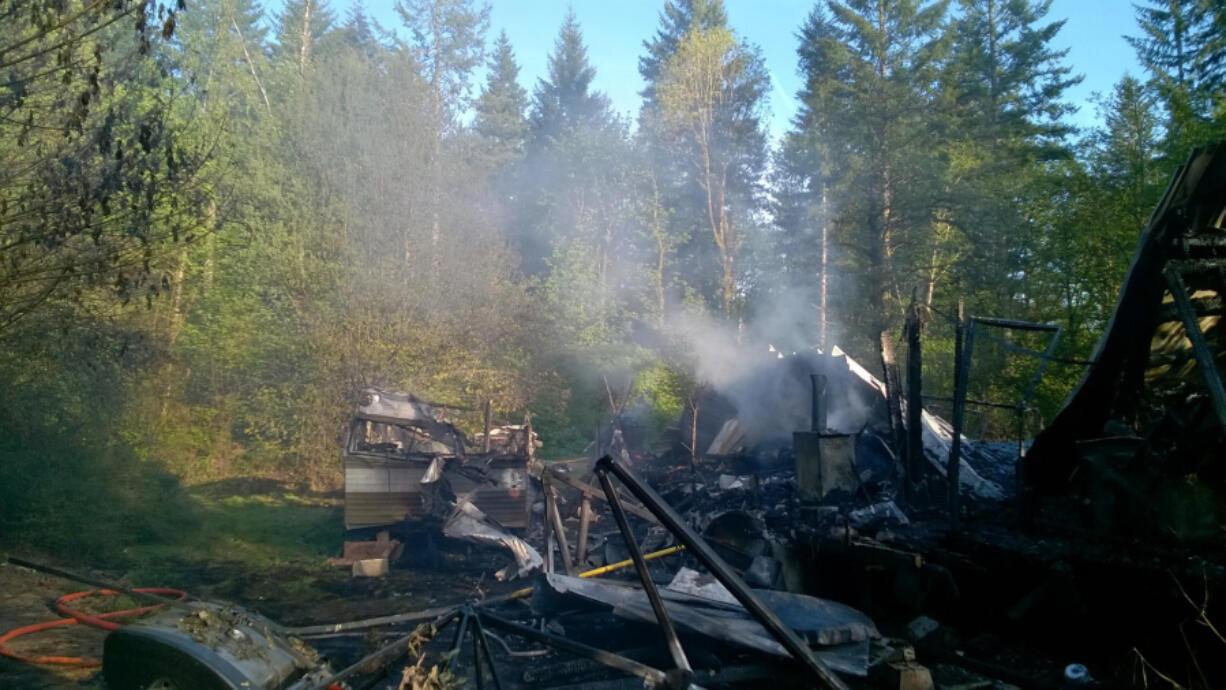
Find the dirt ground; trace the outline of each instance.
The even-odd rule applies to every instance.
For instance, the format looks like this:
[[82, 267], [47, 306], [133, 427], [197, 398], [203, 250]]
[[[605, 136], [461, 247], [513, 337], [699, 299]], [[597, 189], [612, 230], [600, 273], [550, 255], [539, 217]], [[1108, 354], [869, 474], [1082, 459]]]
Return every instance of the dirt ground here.
[[[62, 618], [52, 607], [54, 600], [62, 595], [88, 588], [60, 579], [0, 563], [0, 631], [7, 632], [17, 627]], [[99, 677], [99, 669], [87, 669], [56, 665], [30, 665], [0, 655], [0, 687], [24, 689], [102, 687]], [[80, 625], [70, 625], [51, 629], [12, 641], [8, 646], [16, 652], [34, 655], [64, 655], [101, 658], [104, 631]]]
[[[233, 602], [290, 626], [353, 620], [418, 610], [512, 590], [518, 583], [497, 583], [490, 574], [506, 563], [501, 554], [454, 544], [447, 549], [428, 557], [422, 551], [409, 551], [385, 578], [353, 578], [345, 567], [303, 574], [295, 568], [253, 570], [238, 562], [208, 563], [176, 568], [182, 575], [181, 581], [124, 583], [134, 586], [178, 587], [196, 598]], [[0, 634], [21, 626], [62, 618], [51, 606], [61, 595], [92, 588], [81, 584], [0, 563]], [[30, 665], [0, 655], [0, 688], [42, 689], [59, 688], [106, 688], [99, 669], [86, 669], [54, 665]], [[13, 640], [9, 648], [20, 653], [100, 658], [106, 631], [72, 624]], [[121, 580], [114, 573], [85, 571], [77, 564], [60, 562], [52, 565], [109, 581]], [[102, 611], [117, 603], [108, 597], [83, 610]]]

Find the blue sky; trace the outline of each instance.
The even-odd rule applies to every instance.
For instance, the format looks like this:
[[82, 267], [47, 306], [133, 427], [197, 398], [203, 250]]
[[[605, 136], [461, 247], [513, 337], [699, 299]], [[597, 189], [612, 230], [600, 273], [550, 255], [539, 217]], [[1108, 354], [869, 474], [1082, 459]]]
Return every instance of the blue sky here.
[[[546, 61], [567, 8], [572, 6], [580, 23], [597, 76], [593, 86], [609, 95], [617, 111], [632, 116], [637, 112], [642, 81], [636, 68], [643, 42], [656, 32], [662, 0], [492, 0], [490, 40], [501, 30], [506, 30], [521, 66], [521, 84], [531, 92], [538, 78], [546, 74]], [[1098, 120], [1090, 97], [1095, 92], [1107, 93], [1126, 72], [1140, 76], [1142, 71], [1123, 36], [1137, 33], [1131, 4], [1128, 0], [1054, 0], [1048, 18], [1067, 20], [1055, 43], [1058, 48], [1068, 49], [1067, 63], [1085, 80], [1069, 91], [1067, 100], [1080, 108], [1072, 123], [1080, 127], [1093, 126]], [[759, 46], [773, 81], [769, 127], [773, 136], [785, 131], [796, 108], [795, 95], [801, 83], [796, 73], [796, 33], [814, 4], [795, 0], [725, 0], [730, 24], [742, 39]], [[363, 4], [371, 16], [388, 28], [399, 28], [398, 16], [392, 11], [392, 0], [369, 0]], [[335, 0], [332, 7], [340, 11], [347, 3]]]

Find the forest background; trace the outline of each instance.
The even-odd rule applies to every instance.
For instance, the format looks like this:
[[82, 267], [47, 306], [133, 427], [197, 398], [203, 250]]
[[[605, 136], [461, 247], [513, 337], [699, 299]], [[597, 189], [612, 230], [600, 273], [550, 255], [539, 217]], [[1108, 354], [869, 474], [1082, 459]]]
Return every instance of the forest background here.
[[[1063, 325], [1059, 357], [1036, 394], [1030, 432], [1057, 410], [1107, 321], [1138, 236], [1171, 174], [1194, 147], [1226, 137], [1226, 8], [1212, 0], [1150, 0], [1137, 6], [1134, 47], [1146, 74], [1126, 77], [1099, 100], [1101, 127], [1078, 131], [1064, 93], [1079, 77], [1053, 42], [1062, 25], [1045, 0], [848, 0], [817, 3], [794, 37], [803, 84], [790, 130], [773, 143], [764, 128], [770, 81], [758, 48], [741, 39], [719, 0], [666, 0], [636, 62], [646, 85], [636, 118], [619, 117], [598, 90], [577, 19], [563, 15], [544, 79], [523, 85], [509, 40], [490, 29], [488, 7], [472, 0], [400, 0], [393, 27], [321, 0], [290, 0], [267, 12], [251, 0], [152, 3], [123, 0], [0, 0], [0, 503], [0, 540], [74, 548], [96, 532], [110, 543], [158, 539], [178, 528], [176, 491], [231, 477], [268, 477], [322, 490], [338, 487], [344, 424], [362, 387], [379, 385], [449, 404], [460, 423], [475, 431], [482, 402], [491, 399], [500, 421], [518, 422], [529, 410], [550, 458], [579, 455], [623, 395], [654, 443], [676, 422], [696, 390], [730, 375], [751, 376], [767, 352], [840, 347], [883, 377], [894, 360], [904, 312], [914, 301], [926, 315], [925, 393], [951, 394], [954, 311]], [[1021, 334], [977, 348], [970, 398], [1014, 402], [1037, 366], [1015, 348], [1041, 349], [1045, 342]], [[988, 437], [1013, 433], [1011, 422], [984, 413], [969, 431]]]

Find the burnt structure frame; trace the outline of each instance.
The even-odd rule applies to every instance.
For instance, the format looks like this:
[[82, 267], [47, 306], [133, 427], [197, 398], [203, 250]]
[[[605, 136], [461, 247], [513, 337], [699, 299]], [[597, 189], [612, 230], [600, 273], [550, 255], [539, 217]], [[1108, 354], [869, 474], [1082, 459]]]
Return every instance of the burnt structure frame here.
[[[775, 613], [763, 604], [734, 570], [652, 488], [606, 455], [598, 461], [595, 469], [611, 506], [620, 506], [620, 501], [608, 475], [616, 477], [711, 573], [784, 648], [815, 677], [821, 686], [835, 690], [849, 690], [848, 686], [789, 628], [781, 621]], [[624, 515], [615, 508], [614, 513], [621, 516], [618, 522], [639, 574], [671, 649], [680, 649], [680, 644], [646, 567]], [[680, 680], [676, 674], [683, 675], [688, 684], [688, 661], [683, 668], [680, 660], [670, 680]], [[684, 652], [679, 657], [684, 662]]]

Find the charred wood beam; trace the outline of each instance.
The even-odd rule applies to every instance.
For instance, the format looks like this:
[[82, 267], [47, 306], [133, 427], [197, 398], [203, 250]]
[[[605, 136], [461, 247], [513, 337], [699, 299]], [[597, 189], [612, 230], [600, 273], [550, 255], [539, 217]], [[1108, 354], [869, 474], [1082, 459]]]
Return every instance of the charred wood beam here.
[[571, 558], [569, 546], [566, 539], [565, 530], [557, 504], [557, 498], [552, 483], [547, 480], [544, 485], [545, 492], [546, 519], [550, 522], [565, 569], [568, 575], [573, 576], [577, 575], [575, 565]]
[[591, 501], [591, 496], [588, 492], [583, 492], [580, 510], [580, 520], [576, 542], [576, 548], [575, 563], [576, 567], [582, 567], [586, 562], [588, 543], [588, 534], [592, 516]]
[[[602, 489], [559, 472], [548, 466], [545, 471], [551, 479], [561, 482], [584, 493], [604, 500]], [[628, 512], [655, 524], [660, 524], [659, 520], [648, 510], [633, 503], [623, 502], [624, 509]]]
[[1192, 345], [1193, 352], [1209, 393], [1214, 410], [1221, 426], [1226, 432], [1226, 389], [1216, 366], [1212, 352], [1209, 348], [1187, 293], [1187, 288], [1180, 273], [1180, 269], [1172, 262], [1162, 271]]
[[1221, 267], [1222, 259], [1178, 259], [1169, 261], [1167, 265], [1178, 272], [1186, 278], [1195, 276], [1199, 274], [1210, 274], [1214, 273]]

